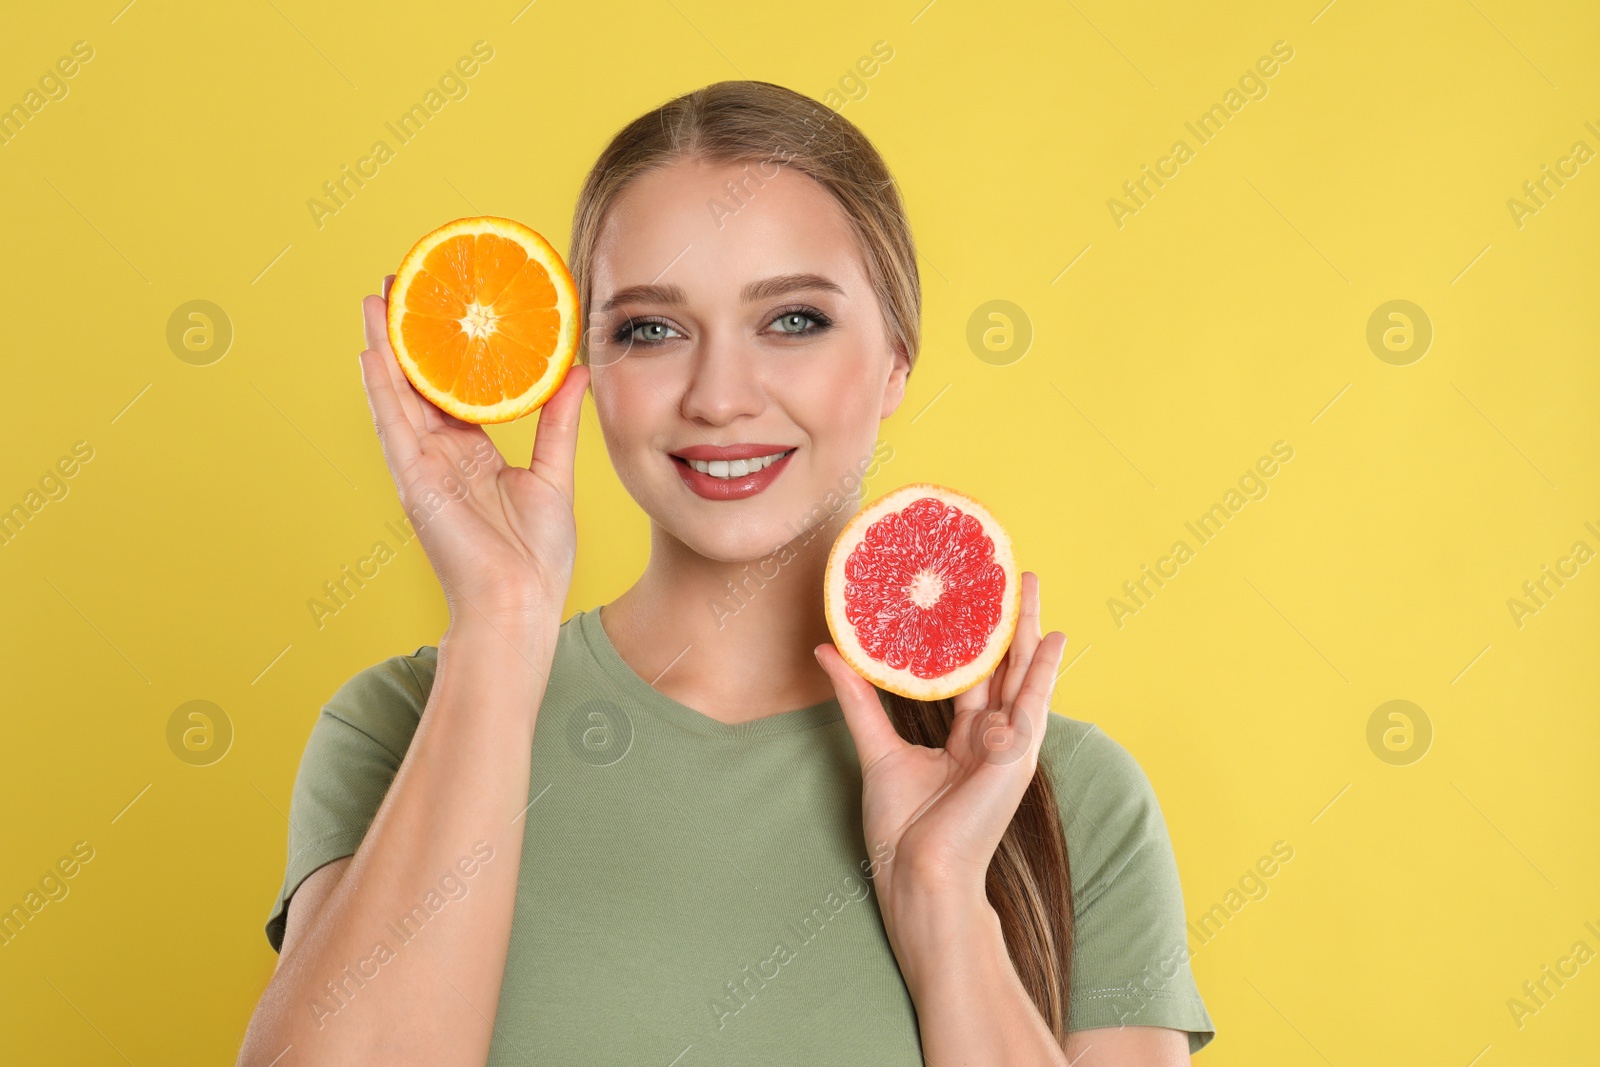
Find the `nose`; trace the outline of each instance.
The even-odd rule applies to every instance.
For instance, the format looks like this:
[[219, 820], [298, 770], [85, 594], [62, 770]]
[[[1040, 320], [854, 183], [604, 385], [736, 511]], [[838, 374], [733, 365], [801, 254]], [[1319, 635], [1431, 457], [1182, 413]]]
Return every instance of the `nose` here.
[[688, 376], [679, 409], [685, 418], [717, 426], [728, 425], [740, 417], [759, 415], [764, 408], [766, 397], [757, 362], [759, 355], [726, 331], [707, 330], [688, 363]]

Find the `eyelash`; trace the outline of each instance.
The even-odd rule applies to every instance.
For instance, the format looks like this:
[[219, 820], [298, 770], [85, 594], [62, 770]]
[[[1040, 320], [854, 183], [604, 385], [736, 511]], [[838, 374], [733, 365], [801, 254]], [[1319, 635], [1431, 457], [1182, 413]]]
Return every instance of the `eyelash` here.
[[[779, 331], [785, 335], [793, 337], [819, 334], [832, 327], [833, 322], [826, 314], [809, 305], [794, 305], [779, 310], [768, 322], [768, 326], [789, 315], [798, 314], [810, 319], [815, 323], [813, 328], [797, 332]], [[663, 343], [671, 338], [653, 341], [634, 339], [630, 341], [630, 336], [634, 330], [646, 325], [657, 324], [672, 328], [672, 324], [658, 317], [650, 316], [642, 318], [629, 318], [614, 331], [611, 338], [613, 343], [630, 343], [634, 345], [648, 347]]]

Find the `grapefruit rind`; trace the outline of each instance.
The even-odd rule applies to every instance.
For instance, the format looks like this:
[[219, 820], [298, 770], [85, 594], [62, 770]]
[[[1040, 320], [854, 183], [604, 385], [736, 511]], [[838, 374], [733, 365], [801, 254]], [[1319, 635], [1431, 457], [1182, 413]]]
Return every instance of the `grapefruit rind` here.
[[[932, 701], [954, 696], [970, 688], [993, 672], [1009, 649], [1017, 627], [1020, 610], [1020, 578], [1009, 536], [990, 511], [970, 496], [934, 483], [912, 483], [895, 489], [862, 508], [844, 526], [830, 551], [824, 575], [825, 616], [832, 640], [841, 657], [861, 676], [879, 688], [913, 699]], [[873, 522], [924, 497], [932, 497], [978, 519], [994, 546], [994, 559], [1006, 574], [1002, 613], [982, 652], [968, 664], [935, 678], [921, 678], [905, 668], [893, 668], [869, 655], [856, 637], [855, 627], [845, 618], [845, 562], [860, 543]]]
[[[387, 303], [386, 328], [389, 344], [406, 376], [419, 393], [442, 410], [465, 421], [480, 424], [505, 423], [526, 415], [543, 405], [560, 386], [575, 359], [579, 337], [578, 297], [573, 279], [558, 251], [540, 233], [514, 220], [493, 216], [474, 216], [454, 220], [425, 235], [407, 253], [396, 272]], [[428, 254], [445, 241], [460, 235], [494, 233], [523, 245], [531, 258], [537, 260], [545, 269], [555, 289], [561, 321], [560, 334], [544, 375], [525, 394], [490, 405], [468, 404], [427, 379], [406, 346], [400, 326], [406, 309], [404, 298]]]

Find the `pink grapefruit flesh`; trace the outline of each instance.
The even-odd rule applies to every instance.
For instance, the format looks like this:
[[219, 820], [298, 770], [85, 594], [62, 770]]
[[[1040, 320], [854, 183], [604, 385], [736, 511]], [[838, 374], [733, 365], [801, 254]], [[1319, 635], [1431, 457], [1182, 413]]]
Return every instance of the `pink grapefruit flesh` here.
[[899, 487], [862, 508], [844, 527], [832, 548], [825, 571], [825, 614], [835, 647], [856, 672], [880, 688], [914, 699], [937, 700], [961, 693], [992, 673], [1012, 642], [1020, 608], [1020, 580], [1009, 536], [990, 512], [972, 497], [929, 482]]

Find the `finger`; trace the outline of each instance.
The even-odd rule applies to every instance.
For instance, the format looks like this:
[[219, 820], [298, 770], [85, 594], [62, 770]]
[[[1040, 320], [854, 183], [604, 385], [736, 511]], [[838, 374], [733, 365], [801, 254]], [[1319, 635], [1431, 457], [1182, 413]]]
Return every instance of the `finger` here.
[[880, 701], [875, 687], [854, 671], [832, 644], [817, 645], [814, 650], [819, 662], [832, 681], [849, 730], [855, 743], [863, 773], [879, 760], [907, 744], [895, 729]]
[[529, 469], [556, 488], [570, 503], [574, 497], [574, 467], [583, 397], [588, 385], [590, 372], [587, 366], [575, 364], [568, 371], [566, 376], [552, 397], [540, 408], [534, 446]]
[[1037, 746], [1046, 730], [1049, 705], [1060, 669], [1060, 663], [1067, 643], [1065, 634], [1059, 631], [1051, 631], [1038, 645], [1012, 708], [1014, 721], [1015, 715], [1026, 715]]
[[1036, 596], [1036, 575], [1025, 571], [1019, 577], [1019, 603], [1017, 624], [1006, 652], [987, 680], [987, 695], [994, 698], [992, 703], [986, 703], [981, 707], [1003, 709], [1013, 700], [1026, 669], [1032, 646], [1028, 638], [1027, 612], [1030, 604], [1030, 596]]
[[440, 428], [448, 417], [417, 391], [405, 374], [393, 352], [387, 333], [387, 304], [375, 295], [368, 295], [363, 301], [364, 328], [368, 348], [386, 356], [386, 368], [400, 405], [418, 435]]
[[370, 294], [363, 299], [363, 322], [366, 348], [393, 356], [392, 348], [389, 344], [387, 329], [387, 296], [376, 298]]
[[385, 460], [399, 489], [402, 473], [410, 468], [420, 453], [417, 431], [402, 409], [384, 362], [393, 363], [393, 357], [368, 349], [359, 355], [364, 386]]
[[953, 697], [953, 710], [958, 715], [969, 711], [980, 710], [989, 707], [989, 695], [992, 688], [994, 676], [992, 674], [981, 679], [971, 687]]
[[1009, 707], [1015, 701], [1024, 681], [1026, 671], [1041, 641], [1040, 626], [1040, 605], [1038, 576], [1034, 572], [1024, 571], [1021, 576], [1021, 604], [1017, 628], [1009, 653], [1005, 677], [1000, 690], [1000, 708]]
[[395, 275], [391, 274], [384, 277], [382, 288], [382, 297], [387, 303], [391, 287], [395, 279]]

